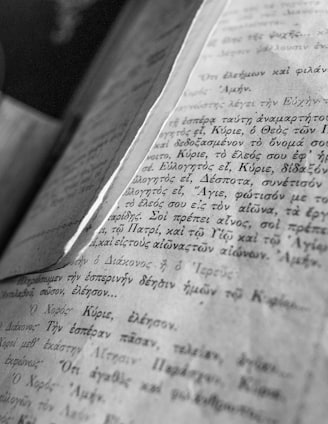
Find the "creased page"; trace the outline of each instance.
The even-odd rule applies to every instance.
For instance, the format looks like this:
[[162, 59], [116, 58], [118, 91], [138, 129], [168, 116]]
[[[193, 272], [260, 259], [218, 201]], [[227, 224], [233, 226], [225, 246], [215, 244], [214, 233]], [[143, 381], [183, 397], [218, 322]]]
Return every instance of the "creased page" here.
[[325, 145], [326, 121], [325, 46], [327, 39], [325, 24], [328, 9], [324, 2], [249, 1], [230, 2], [207, 43], [176, 108], [161, 131], [142, 167], [89, 247], [75, 263], [62, 270], [20, 277], [0, 286], [0, 419], [6, 423], [13, 423], [188, 424], [327, 424], [327, 268]]
[[22, 216], [38, 183], [38, 178], [44, 163], [53, 147], [60, 128], [60, 122], [37, 111], [23, 104], [8, 96], [3, 96], [0, 106], [0, 203], [1, 207], [0, 220], [0, 246], [1, 250], [13, 231], [18, 219]]
[[[162, 0], [155, 2], [149, 1], [145, 2], [117, 47], [117, 64], [111, 71], [106, 85], [63, 156], [38, 197], [9, 248], [1, 264], [0, 277], [39, 270], [54, 264], [64, 254], [66, 245], [81, 227], [89, 229], [86, 223], [95, 211], [102, 198], [102, 190], [112, 175], [145, 119], [149, 110], [159, 96], [165, 83], [191, 23], [202, 2], [201, 0], [186, 1], [182, 0]], [[190, 72], [191, 63], [186, 71]], [[197, 51], [192, 56], [199, 56]], [[201, 30], [200, 38], [204, 37]], [[20, 261], [15, 260], [19, 255]]]

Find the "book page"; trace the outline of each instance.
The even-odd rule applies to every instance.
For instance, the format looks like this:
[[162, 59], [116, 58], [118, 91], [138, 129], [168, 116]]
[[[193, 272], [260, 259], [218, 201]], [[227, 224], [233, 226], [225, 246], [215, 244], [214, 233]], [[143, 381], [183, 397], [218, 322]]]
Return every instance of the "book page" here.
[[[12, 242], [1, 265], [0, 277], [39, 270], [54, 264], [64, 255], [66, 245], [82, 227], [88, 229], [87, 222], [102, 201], [102, 190], [119, 165], [122, 158], [144, 121], [148, 112], [160, 94], [192, 21], [202, 2], [198, 0], [188, 1], [162, 0], [155, 3], [151, 1], [143, 2], [143, 6], [135, 17], [117, 48], [116, 65], [111, 71], [107, 83], [56, 168], [51, 175]], [[192, 51], [185, 68], [185, 78], [187, 78], [203, 44], [197, 41], [198, 50]], [[204, 42], [211, 26], [193, 36], [198, 37]], [[218, 8], [210, 1], [213, 6], [206, 14], [210, 16], [212, 11]], [[173, 95], [178, 98], [184, 85]], [[19, 255], [20, 261], [15, 260]]]
[[13, 231], [18, 219], [23, 215], [38, 182], [38, 178], [44, 163], [53, 147], [60, 128], [60, 122], [41, 113], [23, 104], [8, 96], [2, 96], [0, 108], [0, 202], [1, 206], [0, 223], [0, 243], [1, 249]]
[[6, 423], [53, 423], [150, 424], [178, 423], [199, 424], [325, 424], [327, 417], [327, 267], [325, 147], [326, 117], [325, 50], [327, 5], [322, 1], [250, 1], [230, 2], [206, 45], [178, 104], [164, 126], [140, 170], [91, 244], [75, 263], [61, 270], [19, 277], [0, 285], [0, 376], [0, 419]]
[[149, 111], [145, 120], [117, 168], [113, 170], [113, 174], [102, 190], [104, 201], [100, 202], [99, 207], [91, 217], [86, 227], [81, 227], [81, 231], [75, 235], [65, 247], [66, 253], [56, 265], [57, 268], [73, 262], [89, 244], [94, 234], [96, 234], [109, 214], [113, 211], [128, 185], [132, 180], [152, 147], [162, 127], [170, 115], [180, 97], [181, 90], [186, 85], [192, 66], [197, 60], [206, 39], [224, 8], [227, 2], [210, 0], [205, 2], [197, 15], [178, 55], [168, 79], [159, 97]]

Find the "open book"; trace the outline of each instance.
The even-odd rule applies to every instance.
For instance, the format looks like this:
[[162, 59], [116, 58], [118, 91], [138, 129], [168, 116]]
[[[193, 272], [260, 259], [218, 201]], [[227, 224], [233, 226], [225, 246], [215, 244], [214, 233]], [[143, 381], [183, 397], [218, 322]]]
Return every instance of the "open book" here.
[[[0, 261], [0, 423], [52, 423], [148, 424], [152, 423], [289, 424], [327, 423], [328, 411], [327, 321], [328, 313], [327, 281], [328, 219], [327, 175], [328, 171], [328, 33], [327, 26], [328, 6], [324, 0], [155, 0], [131, 4], [126, 25], [113, 36], [111, 60], [103, 62], [102, 86], [97, 97], [90, 96], [89, 110], [15, 232]], [[50, 122], [41, 139], [56, 133], [56, 124]]]

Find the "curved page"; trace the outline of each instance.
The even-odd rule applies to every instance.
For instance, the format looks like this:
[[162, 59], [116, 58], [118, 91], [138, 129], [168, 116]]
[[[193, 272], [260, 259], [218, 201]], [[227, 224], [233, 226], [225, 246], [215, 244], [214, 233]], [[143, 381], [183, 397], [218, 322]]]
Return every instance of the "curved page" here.
[[[188, 1], [162, 0], [155, 2], [143, 2], [142, 6], [119, 43], [115, 57], [116, 63], [103, 90], [55, 169], [37, 198], [11, 243], [1, 262], [0, 278], [5, 278], [12, 275], [40, 270], [53, 266], [61, 266], [62, 262], [58, 263], [59, 259], [65, 257], [82, 231], [84, 232], [81, 244], [89, 242], [92, 236], [89, 222], [94, 216], [108, 187], [108, 182], [117, 169], [123, 157], [145, 120], [149, 111], [163, 89], [185, 37], [201, 4], [200, 0]], [[195, 42], [184, 56], [180, 68], [178, 82], [170, 92], [168, 105], [161, 103], [162, 109], [158, 109], [156, 114], [150, 113], [148, 119], [157, 122], [152, 124], [153, 129], [144, 139], [139, 141], [138, 153], [130, 166], [129, 175], [120, 177], [125, 187], [154, 141], [155, 136], [168, 113], [167, 108], [171, 108], [179, 97], [187, 79], [218, 13], [221, 9], [221, 3], [209, 1], [207, 7], [201, 10], [210, 23], [189, 34], [189, 38]]]
[[327, 320], [328, 316], [327, 275], [327, 157], [325, 150], [327, 125], [326, 102], [328, 98], [327, 77], [327, 5], [325, 1], [246, 0], [229, 3], [206, 44], [177, 105], [159, 134], [143, 165], [92, 242], [78, 260], [61, 270], [19, 277], [0, 285], [0, 415], [3, 422], [70, 424], [327, 424], [328, 410]]

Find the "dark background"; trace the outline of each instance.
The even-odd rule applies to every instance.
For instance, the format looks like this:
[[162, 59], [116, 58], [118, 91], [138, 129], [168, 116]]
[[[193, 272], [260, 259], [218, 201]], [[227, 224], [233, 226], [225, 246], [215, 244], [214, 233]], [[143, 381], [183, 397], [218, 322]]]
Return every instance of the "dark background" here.
[[[59, 44], [53, 41], [53, 35], [58, 27], [56, 19], [58, 12], [55, 0], [0, 0], [0, 42], [3, 48], [5, 59], [5, 78], [3, 86], [3, 91], [17, 99], [34, 107], [50, 115], [60, 117], [102, 41], [107, 34], [126, 0], [98, 0], [80, 14], [80, 21], [76, 27], [73, 37], [69, 41]], [[65, 0], [73, 4], [74, 0]]]

